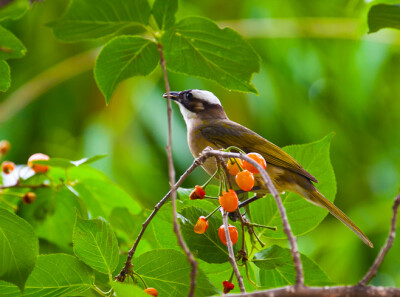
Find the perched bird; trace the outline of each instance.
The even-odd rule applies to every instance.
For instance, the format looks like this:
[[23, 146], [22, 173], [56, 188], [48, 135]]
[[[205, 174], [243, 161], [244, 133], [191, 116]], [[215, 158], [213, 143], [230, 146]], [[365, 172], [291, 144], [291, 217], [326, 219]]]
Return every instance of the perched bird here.
[[[308, 201], [327, 210], [359, 236], [367, 246], [373, 247], [372, 243], [354, 223], [338, 208], [321, 194], [314, 185], [313, 182], [317, 183], [317, 179], [308, 172], [294, 159], [280, 148], [249, 129], [235, 122], [229, 120], [218, 98], [209, 91], [193, 89], [179, 92], [170, 92], [170, 98], [178, 104], [187, 127], [187, 140], [192, 156], [197, 157], [208, 146], [218, 150], [234, 146], [238, 147], [247, 153], [254, 152], [261, 154], [268, 164], [266, 169], [278, 191], [290, 191], [301, 195]], [[253, 191], [260, 195], [265, 195], [269, 192], [260, 176], [256, 176], [255, 188], [260, 189]], [[211, 175], [216, 171], [217, 165], [215, 159], [209, 158], [203, 165], [204, 170]], [[167, 98], [167, 93], [162, 96]]]

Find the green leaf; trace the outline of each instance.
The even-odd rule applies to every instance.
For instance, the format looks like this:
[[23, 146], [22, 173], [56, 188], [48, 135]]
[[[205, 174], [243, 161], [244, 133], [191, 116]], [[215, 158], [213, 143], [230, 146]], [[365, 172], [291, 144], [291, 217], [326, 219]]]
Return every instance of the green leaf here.
[[139, 37], [125, 36], [121, 36], [113, 39], [107, 43], [101, 51], [96, 61], [94, 72], [96, 81], [108, 104], [112, 95], [119, 83], [128, 78], [133, 76], [144, 75], [148, 75], [154, 70], [158, 63], [159, 59], [159, 55], [156, 44], [153, 41]]
[[93, 218], [94, 217], [100, 217], [108, 218], [113, 208], [118, 207], [125, 207], [134, 213], [138, 213], [141, 209], [138, 203], [129, 195], [114, 183], [101, 179], [83, 178], [72, 186], [68, 186], [69, 190], [83, 201], [86, 205]]
[[[274, 245], [273, 246], [256, 254], [255, 255], [252, 261], [256, 266], [260, 268], [259, 275], [261, 285], [266, 288], [280, 287], [295, 284], [295, 270], [292, 256], [290, 250]], [[315, 286], [319, 285], [320, 286], [332, 284], [327, 276], [316, 263], [301, 253], [300, 257], [302, 262], [304, 274], [305, 282], [306, 285]]]
[[9, 65], [4, 61], [0, 61], [0, 91], [4, 92], [9, 88], [11, 83], [10, 70]]
[[73, 237], [73, 247], [75, 255], [81, 260], [94, 269], [102, 273], [112, 276], [112, 273], [115, 269], [118, 263], [119, 256], [118, 243], [116, 238], [108, 223], [103, 219], [101, 218], [89, 220], [84, 220], [77, 217], [76, 223], [74, 228]]
[[82, 165], [86, 165], [97, 161], [101, 159], [106, 157], [108, 155], [98, 155], [88, 158], [84, 158], [76, 161], [72, 161], [67, 159], [61, 158], [52, 158], [48, 160], [33, 161], [34, 164], [48, 165], [48, 166], [61, 168], [66, 169], [73, 167], [78, 167]]
[[37, 263], [25, 286], [24, 295], [28, 297], [54, 296], [85, 296], [83, 293], [90, 289], [93, 283], [92, 272], [89, 267], [88, 267], [73, 256], [65, 254], [52, 254], [50, 255], [40, 255], [37, 260]]
[[0, 280], [0, 296], [5, 297], [18, 297], [22, 295], [22, 294], [19, 288], [15, 285], [11, 283], [3, 281]]
[[[317, 178], [319, 182], [316, 186], [324, 196], [333, 202], [336, 192], [336, 180], [330, 160], [329, 153], [330, 145], [333, 134], [330, 134], [321, 140], [312, 143], [301, 145], [296, 145], [285, 147], [284, 150], [297, 160], [305, 169]], [[286, 210], [293, 233], [297, 236], [307, 233], [319, 225], [328, 213], [328, 211], [312, 204], [299, 195], [289, 192], [281, 195], [283, 204]], [[269, 238], [287, 238], [283, 230], [281, 218], [275, 202], [272, 196], [269, 195], [250, 204], [250, 213], [252, 221], [259, 224], [278, 227], [278, 231], [273, 231], [266, 229], [255, 228], [255, 231]]]
[[165, 30], [169, 28], [175, 24], [175, 13], [177, 12], [178, 8], [178, 0], [156, 0], [153, 6], [152, 12], [160, 30]]
[[[178, 297], [187, 295], [190, 287], [190, 274], [191, 268], [184, 254], [178, 251], [170, 249], [160, 249], [147, 252], [136, 258], [134, 258], [132, 262], [134, 271], [141, 276], [149, 287], [157, 288], [160, 296]], [[203, 272], [199, 268], [196, 280], [196, 287], [195, 296], [208, 296], [218, 293], [216, 289], [207, 278]]]
[[27, 0], [15, 0], [11, 2], [4, 6], [0, 7], [0, 22], [7, 19], [13, 19], [13, 20], [17, 19], [21, 17], [28, 11], [29, 7], [29, 1]]
[[4, 60], [12, 58], [20, 58], [24, 56], [26, 52], [26, 50], [23, 44], [22, 43], [13, 33], [6, 29], [1, 26], [0, 27], [0, 60]]
[[127, 208], [123, 207], [117, 207], [112, 210], [108, 220], [112, 226], [114, 228], [125, 234], [129, 240], [135, 239], [141, 228], [143, 223], [146, 218], [142, 214], [136, 215], [132, 214]]
[[38, 236], [65, 249], [69, 250], [71, 247], [73, 228], [75, 223], [76, 209], [82, 217], [87, 217], [87, 212], [86, 207], [81, 200], [71, 193], [66, 187], [62, 187], [61, 189], [55, 190], [51, 188], [41, 188], [36, 190], [37, 199], [34, 203], [29, 205], [21, 204], [18, 214], [25, 218], [29, 222], [33, 225]]
[[34, 267], [38, 253], [38, 240], [31, 225], [18, 216], [4, 209], [0, 208], [0, 257], [1, 261], [0, 270], [0, 280], [7, 281], [17, 285], [22, 290], [27, 279]]
[[91, 1], [83, 0], [72, 0], [66, 12], [61, 18], [50, 25], [53, 29], [55, 36], [62, 41], [71, 42], [94, 39], [106, 36], [115, 35], [126, 29], [140, 26], [147, 25], [150, 14], [150, 7], [147, 0], [112, 0], [114, 1], [104, 0]]
[[213, 21], [199, 17], [189, 17], [181, 20], [178, 24], [166, 31], [162, 38], [162, 41], [167, 68], [171, 71], [175, 72], [212, 80], [218, 83], [229, 90], [234, 90], [257, 93], [257, 91], [250, 81], [255, 73], [260, 71], [260, 58], [251, 46], [236, 32], [229, 28], [220, 29]]
[[378, 31], [384, 28], [389, 28], [400, 29], [400, 5], [377, 4], [371, 7], [368, 13], [368, 21], [369, 33], [373, 33]]
[[117, 297], [148, 297], [150, 296], [146, 293], [145, 293], [143, 289], [135, 285], [131, 284], [124, 283], [118, 282], [112, 282], [112, 286]]

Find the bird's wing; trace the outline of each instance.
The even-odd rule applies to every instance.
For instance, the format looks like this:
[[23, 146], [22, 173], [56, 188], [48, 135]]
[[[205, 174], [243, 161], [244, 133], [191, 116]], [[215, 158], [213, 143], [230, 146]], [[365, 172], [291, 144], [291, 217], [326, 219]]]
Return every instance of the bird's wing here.
[[216, 121], [211, 124], [213, 125], [206, 125], [198, 128], [202, 135], [211, 142], [218, 146], [226, 148], [230, 146], [236, 146], [243, 150], [247, 153], [254, 152], [261, 154], [265, 159], [267, 163], [295, 172], [309, 179], [314, 182], [318, 182], [315, 177], [308, 172], [294, 159], [280, 148], [249, 129], [246, 128], [234, 122], [227, 120], [222, 121]]

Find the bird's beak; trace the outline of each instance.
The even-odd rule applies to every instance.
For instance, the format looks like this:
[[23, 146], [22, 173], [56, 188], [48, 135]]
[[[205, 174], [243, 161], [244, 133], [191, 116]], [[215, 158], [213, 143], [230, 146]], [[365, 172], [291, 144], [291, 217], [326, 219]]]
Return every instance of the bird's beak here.
[[[180, 98], [179, 94], [180, 96], [180, 92], [170, 92], [169, 95], [170, 95], [170, 99], [177, 101]], [[163, 96], [164, 98], [168, 98], [168, 94], [166, 93], [164, 93]]]

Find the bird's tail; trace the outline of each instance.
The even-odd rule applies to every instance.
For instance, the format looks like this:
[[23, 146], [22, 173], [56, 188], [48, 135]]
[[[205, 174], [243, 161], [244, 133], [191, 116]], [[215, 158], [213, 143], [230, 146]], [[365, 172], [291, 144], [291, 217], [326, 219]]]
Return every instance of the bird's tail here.
[[343, 223], [347, 226], [366, 244], [372, 248], [373, 246], [372, 242], [368, 238], [342, 211], [331, 202], [322, 195], [319, 191], [315, 189], [316, 190], [309, 191], [307, 197], [312, 203], [317, 205], [326, 209], [334, 216]]

